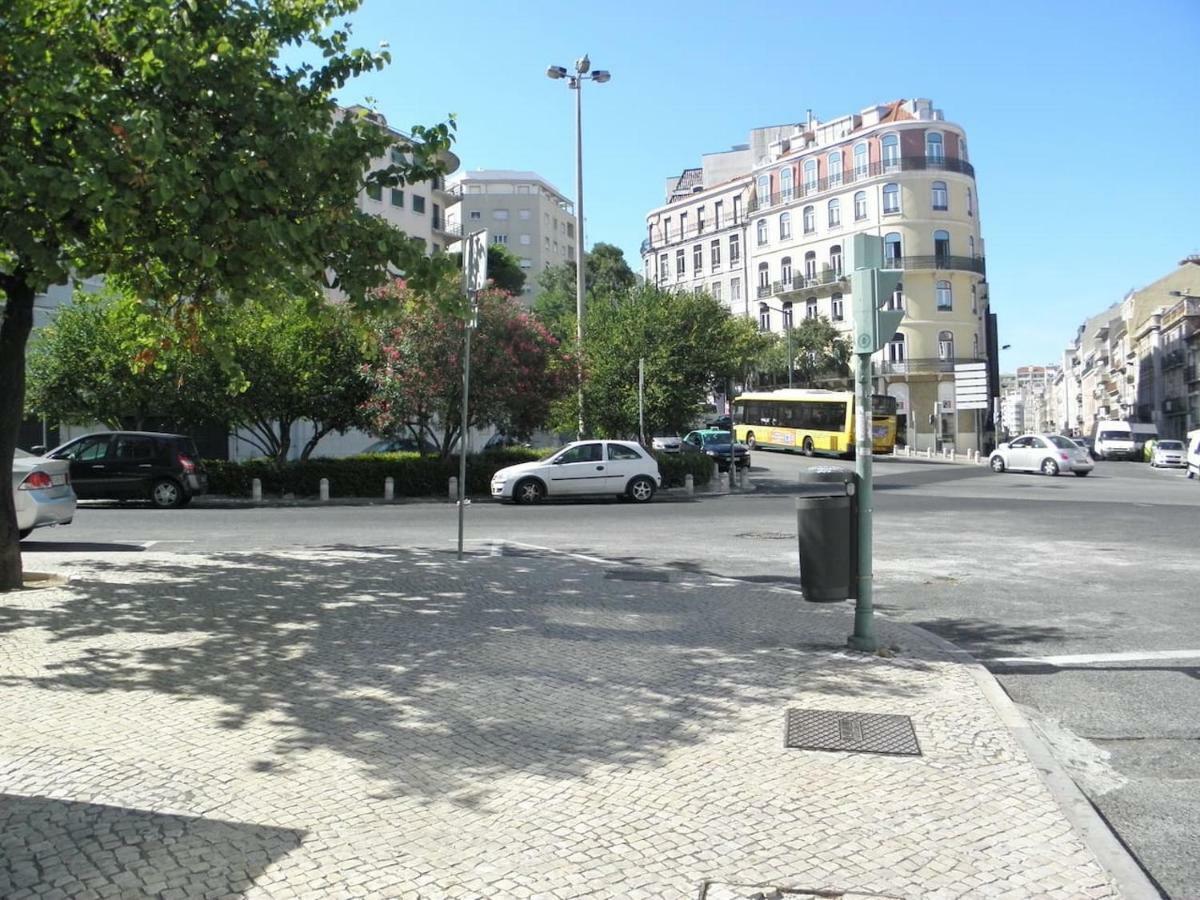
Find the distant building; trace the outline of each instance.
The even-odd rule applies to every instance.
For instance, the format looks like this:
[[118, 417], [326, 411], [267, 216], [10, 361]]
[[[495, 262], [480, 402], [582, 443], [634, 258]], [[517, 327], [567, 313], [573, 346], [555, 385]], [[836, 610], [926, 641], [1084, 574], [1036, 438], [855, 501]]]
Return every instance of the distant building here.
[[752, 129], [748, 143], [701, 157], [701, 165], [668, 180], [663, 204], [648, 211], [641, 260], [646, 281], [670, 290], [709, 291], [736, 314], [755, 318], [762, 330], [784, 331], [804, 317], [824, 316], [848, 335], [852, 329], [848, 274], [853, 268], [850, 252], [856, 232], [882, 236], [888, 264], [905, 272], [902, 286], [893, 301], [907, 311], [900, 329], [873, 363], [877, 391], [895, 396], [900, 411], [900, 440], [917, 447], [979, 448], [993, 410], [979, 416], [955, 407], [954, 366], [959, 363], [991, 361], [991, 397], [998, 396], [993, 315], [990, 310], [974, 168], [968, 160], [965, 132], [925, 98], [880, 104], [822, 123], [810, 113], [803, 123]]
[[1054, 412], [1054, 404], [1051, 398], [1052, 386], [1061, 373], [1060, 367], [1053, 366], [1024, 366], [1017, 369], [1015, 374], [1001, 375], [1001, 428], [1011, 436], [1028, 432], [1047, 433], [1059, 431]]
[[546, 268], [574, 261], [577, 232], [577, 222], [572, 202], [550, 183], [535, 172], [510, 170], [475, 170], [459, 173], [449, 181], [448, 188], [458, 205], [448, 219], [448, 227], [457, 239], [474, 231], [487, 229], [491, 243], [504, 245], [518, 260], [526, 276], [523, 299], [530, 303], [539, 291], [538, 275]]

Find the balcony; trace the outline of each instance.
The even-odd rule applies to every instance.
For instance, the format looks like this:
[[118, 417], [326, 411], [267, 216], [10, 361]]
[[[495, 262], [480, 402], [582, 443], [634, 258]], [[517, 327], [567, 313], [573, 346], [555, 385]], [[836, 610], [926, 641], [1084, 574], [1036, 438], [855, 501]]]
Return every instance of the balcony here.
[[956, 365], [962, 364], [987, 362], [985, 358], [950, 357], [952, 358], [914, 358], [896, 362], [890, 361], [873, 363], [873, 375], [879, 375], [952, 373]]
[[432, 217], [431, 222], [433, 230], [454, 237], [461, 237], [462, 234], [461, 225], [456, 222], [447, 223], [445, 217], [439, 214]]
[[1185, 381], [1189, 384], [1200, 382], [1200, 366], [1191, 365], [1186, 368], [1185, 373]]
[[690, 227], [681, 232], [677, 229], [665, 236], [659, 235], [652, 239], [648, 237], [641, 242], [640, 252], [643, 256], [653, 250], [683, 242], [708, 239], [722, 236], [732, 228], [741, 226], [743, 221], [742, 216], [724, 215], [719, 225], [714, 222], [706, 222], [697, 226]]
[[839, 176], [821, 178], [813, 182], [802, 182], [789, 191], [775, 193], [766, 198], [754, 198], [747, 207], [747, 214], [777, 206], [789, 204], [835, 190], [842, 190], [856, 183], [880, 176], [913, 171], [939, 171], [954, 172], [974, 178], [974, 170], [971, 164], [958, 159], [920, 156], [915, 156], [887, 162], [875, 162], [864, 168]]
[[910, 270], [952, 270], [973, 272], [982, 275], [986, 275], [985, 257], [973, 257], [936, 254], [932, 255], [906, 256], [886, 258], [883, 264], [884, 268]]
[[1177, 349], [1166, 353], [1163, 358], [1162, 367], [1163, 371], [1183, 366], [1185, 362], [1185, 355], [1183, 349]]

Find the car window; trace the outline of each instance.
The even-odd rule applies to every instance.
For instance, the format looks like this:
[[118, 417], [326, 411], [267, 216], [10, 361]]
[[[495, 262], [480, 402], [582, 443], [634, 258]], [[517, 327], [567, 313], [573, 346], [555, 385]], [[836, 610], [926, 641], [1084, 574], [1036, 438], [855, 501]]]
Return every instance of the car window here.
[[1130, 433], [1113, 431], [1107, 431], [1100, 434], [1100, 439], [1106, 441], [1127, 441], [1132, 440]]
[[1184, 449], [1183, 448], [1182, 442], [1178, 441], [1167, 440], [1165, 441], [1160, 441], [1157, 445], [1159, 449], [1176, 451]]
[[117, 439], [115, 446], [115, 458], [119, 460], [132, 461], [152, 460], [156, 454], [156, 445], [153, 440], [145, 437], [123, 436]]
[[570, 448], [559, 455], [555, 461], [562, 464], [602, 461], [602, 445], [598, 443], [587, 443]]
[[1010, 448], [1017, 449], [1029, 446], [1029, 438], [1018, 438], [1010, 443]]
[[60, 454], [60, 458], [81, 461], [94, 461], [102, 459], [107, 455], [110, 439], [107, 435], [84, 439], [73, 445]]
[[608, 454], [610, 460], [636, 460], [642, 458], [640, 453], [632, 448], [621, 444], [612, 443], [608, 445]]
[[1048, 439], [1057, 448], [1070, 450], [1071, 449], [1078, 449], [1078, 445], [1071, 440], [1060, 435], [1051, 435]]
[[701, 443], [701, 438], [698, 432], [690, 432], [684, 439], [685, 442], [690, 444], [699, 446]]

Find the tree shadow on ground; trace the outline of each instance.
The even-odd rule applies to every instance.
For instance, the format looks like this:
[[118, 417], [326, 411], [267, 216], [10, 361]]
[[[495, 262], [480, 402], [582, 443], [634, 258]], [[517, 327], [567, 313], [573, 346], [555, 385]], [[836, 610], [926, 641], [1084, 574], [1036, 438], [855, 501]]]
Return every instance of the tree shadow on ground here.
[[[139, 556], [136, 561], [96, 562], [54, 601], [6, 608], [8, 636], [44, 647], [44, 661], [0, 678], [0, 687], [46, 690], [46, 703], [69, 703], [71, 693], [132, 695], [127, 706], [152, 693], [156, 704], [208, 700], [189, 708], [189, 727], [247, 733], [228, 765], [270, 772], [318, 748], [355, 761], [382, 792], [480, 806], [487, 781], [516, 773], [561, 779], [585, 777], [598, 766], [657, 765], [676, 748], [704, 740], [713, 730], [746, 727], [736, 721], [747, 705], [766, 704], [771, 716], [798, 699], [828, 703], [858, 695], [899, 708], [931, 683], [915, 676], [928, 665], [919, 659], [888, 660], [843, 652], [847, 615], [802, 604], [794, 594], [680, 575], [665, 583], [605, 579], [605, 568], [555, 556], [482, 554], [456, 564], [453, 554], [392, 548], [331, 547], [313, 551]], [[145, 741], [170, 740], [169, 724], [149, 721]]]

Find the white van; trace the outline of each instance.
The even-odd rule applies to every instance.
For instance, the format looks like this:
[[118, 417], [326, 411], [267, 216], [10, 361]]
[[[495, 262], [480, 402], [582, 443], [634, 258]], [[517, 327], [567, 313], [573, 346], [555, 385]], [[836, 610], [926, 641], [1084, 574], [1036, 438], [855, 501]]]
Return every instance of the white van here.
[[1187, 475], [1189, 479], [1194, 478], [1200, 478], [1200, 429], [1189, 432], [1187, 436], [1186, 447], [1187, 453], [1186, 457]]
[[1094, 435], [1093, 454], [1096, 459], [1136, 459], [1136, 438], [1132, 427], [1128, 422], [1116, 420], [1100, 420], [1096, 422]]

